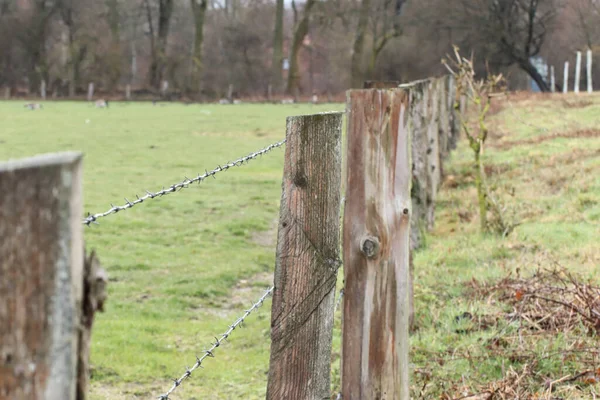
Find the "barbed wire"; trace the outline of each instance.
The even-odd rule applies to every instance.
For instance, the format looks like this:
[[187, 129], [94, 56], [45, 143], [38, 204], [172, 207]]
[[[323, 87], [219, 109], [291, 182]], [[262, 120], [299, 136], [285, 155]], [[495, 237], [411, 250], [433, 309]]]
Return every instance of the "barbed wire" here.
[[136, 200], [130, 201], [125, 197], [126, 204], [120, 206], [116, 206], [111, 203], [111, 208], [104, 213], [90, 214], [83, 220], [83, 224], [87, 225], [96, 224], [98, 219], [130, 208], [149, 199], [153, 199], [157, 197], [161, 197], [186, 188], [191, 184], [201, 182], [209, 177], [214, 177], [217, 173], [228, 170], [233, 167], [241, 166], [256, 158], [284, 145], [286, 140], [284, 140], [274, 143], [258, 151], [249, 154], [234, 161], [228, 163], [222, 166], [220, 165], [216, 168], [203, 174], [190, 179], [186, 177], [183, 181], [174, 184], [167, 188], [163, 187], [163, 189], [157, 192], [146, 191], [146, 195], [141, 197], [136, 194]]
[[159, 396], [158, 399], [163, 400], [168, 400], [170, 395], [175, 389], [181, 385], [183, 381], [191, 376], [192, 372], [201, 367], [202, 362], [209, 357], [214, 357], [214, 350], [224, 342], [238, 326], [241, 327], [244, 321], [253, 311], [262, 306], [267, 297], [273, 294], [274, 286], [271, 286], [252, 306], [250, 309], [246, 310], [242, 316], [237, 319], [234, 323], [230, 325], [226, 332], [222, 334], [219, 338], [215, 337], [215, 341], [207, 351], [206, 349], [201, 357], [196, 356], [196, 363], [190, 368], [186, 368], [186, 372], [178, 379], [175, 379], [171, 388], [165, 393]]

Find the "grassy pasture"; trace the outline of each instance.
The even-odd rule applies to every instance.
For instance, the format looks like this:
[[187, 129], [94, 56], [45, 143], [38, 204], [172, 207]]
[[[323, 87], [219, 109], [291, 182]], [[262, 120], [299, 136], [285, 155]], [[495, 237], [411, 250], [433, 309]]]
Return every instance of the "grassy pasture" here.
[[[484, 317], [502, 315], [507, 305], [469, 295], [471, 281], [492, 282], [511, 272], [526, 275], [537, 268], [558, 263], [589, 278], [595, 278], [600, 261], [600, 137], [593, 129], [600, 126], [600, 96], [561, 97], [521, 97], [499, 105], [492, 119], [491, 137], [486, 152], [490, 183], [498, 187], [498, 195], [521, 225], [506, 239], [479, 235], [469, 146], [463, 140], [445, 167], [446, 176], [436, 214], [436, 227], [426, 239], [426, 247], [415, 255], [417, 328], [411, 340], [412, 398], [457, 398], [501, 379], [512, 369], [519, 371], [527, 361], [509, 355], [522, 350], [523, 342], [509, 342], [502, 355], [482, 345], [499, 333], [517, 335], [518, 327], [500, 318], [491, 329], [457, 329], [456, 316], [465, 312]], [[217, 178], [100, 220], [100, 225], [84, 229], [87, 248], [96, 248], [110, 278], [107, 312], [98, 315], [93, 334], [93, 400], [154, 398], [171, 386], [170, 378], [179, 377], [201, 352], [271, 283], [284, 151], [276, 150], [260, 159], [219, 174]], [[111, 103], [110, 109], [101, 110], [84, 103], [47, 103], [42, 111], [28, 112], [20, 102], [0, 102], [0, 160], [48, 152], [79, 149], [84, 152], [84, 211], [98, 213], [148, 190], [154, 191], [282, 139], [285, 133], [285, 116], [343, 109], [343, 105], [171, 105], [153, 106], [149, 103]], [[229, 343], [176, 391], [173, 399], [264, 399], [269, 345], [269, 304], [249, 317], [243, 329], [235, 331]], [[546, 399], [543, 382], [578, 373], [585, 366], [580, 358], [568, 359], [556, 355], [576, 342], [597, 343], [597, 337], [579, 332], [537, 336], [527, 345], [540, 361], [529, 392]], [[555, 395], [570, 399], [591, 398], [596, 387], [575, 381], [556, 386]], [[334, 337], [333, 385], [339, 386], [339, 319]]]

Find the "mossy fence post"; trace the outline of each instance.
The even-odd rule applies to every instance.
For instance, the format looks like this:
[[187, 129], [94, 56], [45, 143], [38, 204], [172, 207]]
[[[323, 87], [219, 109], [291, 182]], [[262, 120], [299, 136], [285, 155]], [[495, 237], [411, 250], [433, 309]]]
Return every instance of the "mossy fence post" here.
[[337, 270], [341, 263], [339, 258], [340, 244], [341, 159], [342, 113], [328, 113], [287, 118], [286, 146], [278, 237], [271, 322], [271, 349], [267, 391], [267, 400], [289, 399], [318, 400], [329, 398], [332, 336]]

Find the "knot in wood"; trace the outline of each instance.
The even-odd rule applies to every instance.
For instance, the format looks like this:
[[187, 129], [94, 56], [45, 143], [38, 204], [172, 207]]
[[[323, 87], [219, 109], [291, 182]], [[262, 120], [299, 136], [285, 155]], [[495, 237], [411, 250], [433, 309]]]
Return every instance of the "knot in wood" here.
[[378, 238], [371, 236], [365, 236], [361, 241], [360, 247], [361, 251], [367, 258], [372, 259], [376, 257], [379, 252], [380, 244]]

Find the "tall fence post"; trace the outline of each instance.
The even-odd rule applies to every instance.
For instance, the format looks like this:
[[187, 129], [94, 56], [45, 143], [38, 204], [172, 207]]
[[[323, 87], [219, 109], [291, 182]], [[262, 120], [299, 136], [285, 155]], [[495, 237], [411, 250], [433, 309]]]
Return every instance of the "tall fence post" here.
[[46, 100], [46, 81], [44, 80], [42, 80], [40, 84], [40, 95], [42, 100]]
[[408, 336], [409, 328], [409, 225], [411, 202], [410, 185], [411, 179], [410, 136], [407, 124], [408, 110], [408, 94], [401, 89], [387, 90], [352, 90], [348, 92], [348, 138], [347, 165], [352, 165], [347, 174], [343, 237], [345, 288], [343, 304], [342, 381], [342, 399], [347, 400], [361, 399], [366, 400], [382, 399], [409, 400]]
[[267, 100], [268, 102], [272, 102], [272, 84], [270, 84], [268, 85], [267, 94]]
[[340, 264], [339, 254], [341, 183], [341, 141], [342, 113], [327, 113], [321, 114], [288, 118], [282, 197], [281, 200], [271, 324], [271, 344], [270, 363], [266, 398], [270, 400], [289, 399], [303, 399], [316, 400], [329, 398], [332, 333], [334, 314], [334, 304], [337, 270]]
[[563, 80], [563, 93], [568, 93], [569, 77], [569, 63], [567, 60], [564, 65]]
[[591, 49], [587, 49], [587, 66], [586, 70], [587, 74], [587, 92], [592, 94], [593, 90], [592, 79], [592, 53]]
[[550, 78], [551, 92], [554, 93], [555, 93], [556, 90], [555, 85], [556, 87], [555, 78], [555, 70], [553, 65], [551, 66], [550, 67]]
[[42, 156], [0, 164], [0, 309], [0, 353], [3, 365], [0, 369], [0, 397], [9, 399], [54, 400], [76, 400], [79, 326], [83, 289], [82, 184], [81, 157], [80, 153], [62, 153]]
[[10, 87], [6, 87], [4, 92], [4, 96], [5, 100], [9, 100], [10, 98], [11, 91]]
[[574, 92], [578, 94], [579, 92], [580, 83], [581, 63], [581, 52], [577, 50], [576, 57], [576, 66], [575, 73], [574, 88]]
[[131, 85], [129, 84], [127, 84], [125, 90], [125, 96], [127, 101], [131, 100]]
[[92, 82], [90, 82], [88, 86], [88, 90], [87, 99], [88, 101], [92, 101], [93, 100], [94, 92], [94, 83]]

